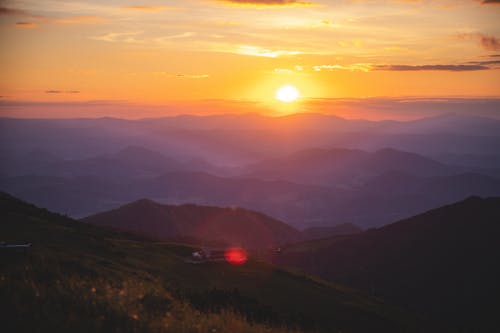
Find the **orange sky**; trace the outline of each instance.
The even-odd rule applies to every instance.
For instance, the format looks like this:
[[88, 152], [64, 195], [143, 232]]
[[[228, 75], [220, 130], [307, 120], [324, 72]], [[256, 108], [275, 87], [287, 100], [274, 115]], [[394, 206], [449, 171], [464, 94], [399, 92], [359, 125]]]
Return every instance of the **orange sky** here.
[[3, 49], [0, 55], [0, 101], [80, 102], [100, 100], [156, 105], [183, 103], [211, 99], [251, 101], [280, 112], [292, 112], [299, 108], [300, 101], [286, 106], [274, 99], [275, 90], [283, 84], [292, 84], [300, 90], [303, 100], [318, 98], [356, 98], [380, 96], [500, 96], [500, 4], [485, 4], [480, 1], [412, 0], [375, 1], [365, 0], [304, 1], [284, 0], [186, 0], [182, 1], [0, 1], [0, 41]]

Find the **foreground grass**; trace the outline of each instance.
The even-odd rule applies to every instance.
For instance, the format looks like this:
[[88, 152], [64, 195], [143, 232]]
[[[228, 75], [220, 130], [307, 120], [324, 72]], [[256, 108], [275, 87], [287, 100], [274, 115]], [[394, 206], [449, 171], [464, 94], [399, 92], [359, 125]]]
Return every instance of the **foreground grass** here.
[[34, 243], [28, 251], [0, 251], [0, 298], [3, 308], [0, 314], [3, 328], [13, 332], [246, 332], [291, 332], [307, 331], [330, 332], [414, 332], [417, 326], [415, 319], [404, 312], [352, 290], [303, 275], [291, 273], [261, 262], [251, 261], [241, 267], [220, 263], [210, 263], [198, 265], [187, 264], [184, 260], [194, 248], [177, 244], [155, 243], [132, 236], [83, 224], [24, 203], [5, 195], [0, 195], [0, 234], [4, 241]]
[[40, 281], [39, 277], [40, 271], [34, 271], [28, 266], [22, 276], [22, 280], [18, 280], [19, 276], [5, 275], [0, 276], [0, 298], [10, 306], [2, 311], [3, 330], [14, 332], [160, 332], [262, 332], [291, 333], [296, 331], [290, 329], [280, 328], [250, 322], [242, 315], [229, 309], [218, 312], [202, 312], [195, 309], [186, 302], [178, 300], [161, 287], [161, 282], [152, 280], [128, 278], [117, 282], [99, 278], [90, 280], [75, 276], [69, 276], [62, 280], [55, 280], [51, 282]]

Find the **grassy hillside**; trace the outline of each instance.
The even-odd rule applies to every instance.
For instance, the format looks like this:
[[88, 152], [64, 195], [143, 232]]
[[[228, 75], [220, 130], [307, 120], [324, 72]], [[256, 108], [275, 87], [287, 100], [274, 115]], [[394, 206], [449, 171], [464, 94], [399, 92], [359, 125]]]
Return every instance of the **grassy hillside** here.
[[315, 330], [321, 332], [394, 332], [417, 331], [414, 318], [395, 308], [344, 287], [282, 270], [261, 262], [251, 260], [241, 266], [232, 266], [226, 263], [188, 264], [184, 260], [194, 249], [182, 245], [153, 242], [78, 222], [22, 202], [5, 194], [0, 194], [0, 235], [4, 242], [32, 242], [32, 248], [25, 250], [0, 249], [0, 297], [3, 309], [0, 313], [3, 330], [15, 332], [258, 332], [289, 332]]
[[358, 288], [389, 301], [424, 313], [466, 332], [487, 332], [496, 331], [500, 325], [498, 310], [500, 271], [500, 198], [487, 198], [472, 197], [463, 201], [436, 209], [393, 224], [359, 234], [305, 242], [283, 248], [281, 254], [274, 258], [277, 264], [292, 267]]
[[205, 241], [220, 241], [229, 245], [243, 246], [247, 248], [266, 248], [289, 242], [293, 242], [303, 239], [303, 235], [299, 231], [280, 221], [260, 213], [240, 208], [224, 208], [189, 204], [179, 205], [163, 205], [147, 199], [143, 199], [125, 205], [117, 209], [93, 215], [83, 219], [82, 222], [103, 226], [109, 226], [121, 230], [137, 232], [159, 240], [169, 240], [181, 237], [189, 237]]
[[337, 236], [356, 234], [362, 232], [362, 229], [356, 225], [351, 223], [343, 223], [330, 227], [313, 227], [307, 228], [302, 231], [306, 238], [311, 239], [319, 239]]

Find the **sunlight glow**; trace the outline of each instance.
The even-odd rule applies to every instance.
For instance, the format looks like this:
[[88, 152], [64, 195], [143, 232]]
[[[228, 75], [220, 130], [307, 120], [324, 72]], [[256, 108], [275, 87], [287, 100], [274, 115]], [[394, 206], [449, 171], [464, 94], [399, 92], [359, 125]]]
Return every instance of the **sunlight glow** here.
[[225, 251], [225, 257], [226, 261], [233, 265], [240, 265], [244, 264], [247, 260], [248, 258], [246, 252], [241, 248], [230, 248]]
[[284, 102], [292, 102], [296, 100], [296, 99], [300, 97], [300, 93], [299, 93], [298, 89], [293, 86], [289, 85], [285, 85], [285, 86], [280, 87], [277, 91], [275, 96], [277, 100]]

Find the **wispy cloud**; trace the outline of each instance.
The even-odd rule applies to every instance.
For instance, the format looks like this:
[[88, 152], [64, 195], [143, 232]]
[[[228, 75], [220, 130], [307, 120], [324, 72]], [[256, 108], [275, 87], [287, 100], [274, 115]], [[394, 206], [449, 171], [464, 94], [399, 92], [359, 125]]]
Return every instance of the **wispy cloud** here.
[[331, 65], [332, 64], [324, 65], [318, 65], [312, 66], [313, 71], [317, 72], [324, 71], [344, 70], [353, 71], [358, 71], [367, 72], [371, 70], [372, 69], [372, 65], [367, 63], [355, 63], [357, 64], [341, 65], [337, 64]]
[[210, 76], [211, 75], [205, 74], [184, 74], [176, 73], [178, 74], [166, 72], [155, 72], [152, 74], [159, 75], [169, 78], [176, 78], [195, 79], [200, 79], [209, 78]]
[[32, 12], [14, 8], [0, 7], [0, 16], [6, 16], [19, 17], [20, 21], [16, 22], [16, 26], [21, 27], [28, 28], [32, 28], [37, 27], [41, 24], [59, 24], [63, 25], [78, 24], [84, 24], [99, 23], [104, 21], [104, 18], [102, 17], [91, 15], [65, 16], [49, 16], [37, 14]]
[[25, 28], [37, 28], [38, 26], [38, 24], [31, 22], [19, 21], [21, 22], [16, 22], [16, 27]]
[[79, 24], [89, 24], [100, 23], [104, 21], [105, 20], [101, 17], [95, 16], [71, 16], [67, 17], [58, 19], [55, 20], [55, 23], [60, 24], [66, 25]]
[[26, 12], [22, 10], [13, 8], [4, 7], [0, 7], [0, 16], [16, 16], [26, 14]]
[[92, 39], [100, 41], [111, 42], [137, 43], [141, 42], [135, 37], [141, 32], [126, 32], [116, 33], [112, 32], [114, 33], [107, 33], [102, 35], [90, 37]]
[[253, 56], [275, 58], [281, 56], [288, 56], [297, 55], [302, 53], [298, 51], [282, 50], [271, 50], [256, 46], [243, 45], [238, 48], [236, 52], [238, 54]]
[[487, 35], [480, 33], [465, 33], [457, 35], [461, 39], [474, 39], [478, 40], [480, 45], [485, 49], [491, 51], [500, 51], [500, 39], [496, 37]]
[[266, 7], [272, 6], [276, 7], [277, 6], [311, 6], [315, 4], [307, 1], [293, 0], [219, 0], [219, 2], [225, 2], [231, 4], [246, 6], [268, 6]]
[[500, 60], [490, 60], [488, 61], [472, 61], [460, 64], [438, 64], [416, 65], [383, 64], [362, 63], [346, 64], [328, 64], [308, 66], [296, 66], [293, 68], [278, 68], [274, 69], [274, 73], [281, 73], [292, 74], [301, 71], [312, 73], [317, 72], [349, 71], [356, 72], [387, 71], [447, 71], [456, 72], [475, 71], [496, 69], [499, 68]]
[[452, 64], [446, 65], [439, 64], [435, 65], [376, 65], [372, 66], [372, 70], [393, 71], [455, 71], [459, 72], [464, 71], [470, 71], [487, 70], [491, 68], [483, 65], [472, 65], [462, 64], [456, 65]]
[[196, 35], [196, 33], [192, 32], [184, 32], [182, 33], [176, 34], [164, 36], [157, 38], [156, 40], [160, 42], [162, 41], [174, 39], [179, 39], [192, 37]]
[[158, 6], [140, 5], [134, 5], [130, 6], [126, 6], [120, 7], [125, 10], [144, 12], [156, 12], [163, 11], [168, 9], [168, 7], [164, 6]]
[[81, 92], [77, 90], [76, 90], [46, 90], [45, 93], [50, 94], [76, 94]]
[[499, 51], [500, 49], [500, 41], [497, 37], [481, 35], [479, 36], [481, 45], [487, 50], [494, 51]]
[[470, 64], [479, 65], [488, 66], [491, 68], [498, 68], [500, 64], [500, 60], [488, 60], [484, 61], [472, 61], [468, 63]]
[[484, 4], [500, 4], [500, 0], [482, 0], [481, 3]]

